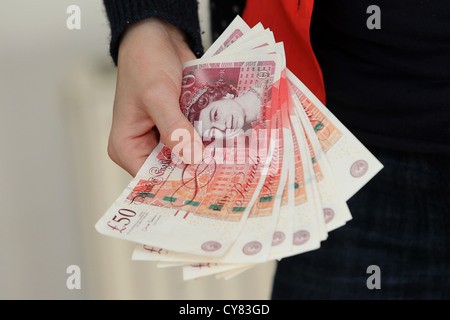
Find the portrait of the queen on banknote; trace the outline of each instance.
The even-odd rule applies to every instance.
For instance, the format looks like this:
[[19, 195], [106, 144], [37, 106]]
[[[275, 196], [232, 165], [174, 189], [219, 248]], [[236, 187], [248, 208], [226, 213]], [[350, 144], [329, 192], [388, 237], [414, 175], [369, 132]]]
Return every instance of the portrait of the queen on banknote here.
[[261, 111], [261, 89], [257, 87], [251, 87], [246, 91], [239, 94], [237, 88], [230, 84], [222, 81], [218, 81], [212, 84], [206, 84], [199, 90], [187, 106], [185, 110], [185, 115], [194, 126], [206, 145], [214, 143], [215, 147], [225, 147], [226, 140], [228, 140], [243, 134], [248, 134], [252, 127], [252, 123], [260, 119]]
[[180, 97], [180, 109], [192, 124], [202, 139], [205, 147], [204, 159], [214, 158], [217, 163], [256, 162], [267, 157], [269, 131], [273, 113], [272, 109], [276, 105], [272, 99], [272, 93], [273, 83], [279, 79], [280, 67], [272, 54], [259, 59], [250, 59], [239, 61], [218, 61], [213, 58], [195, 63], [186, 64], [183, 73], [182, 89]]

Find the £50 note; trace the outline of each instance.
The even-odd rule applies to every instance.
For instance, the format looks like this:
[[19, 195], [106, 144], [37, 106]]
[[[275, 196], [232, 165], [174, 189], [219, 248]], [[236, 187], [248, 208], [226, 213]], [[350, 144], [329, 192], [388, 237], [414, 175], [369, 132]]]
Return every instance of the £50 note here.
[[[96, 225], [97, 230], [103, 234], [173, 251], [208, 256], [222, 256], [235, 241], [265, 181], [264, 176], [270, 163], [271, 131], [271, 121], [277, 106], [272, 100], [272, 88], [280, 79], [280, 58], [273, 54], [244, 59], [203, 59], [185, 64], [180, 104], [182, 111], [201, 135], [206, 146], [204, 160], [198, 165], [185, 165], [162, 142], [155, 148], [130, 184]], [[235, 148], [242, 141], [244, 146]]]

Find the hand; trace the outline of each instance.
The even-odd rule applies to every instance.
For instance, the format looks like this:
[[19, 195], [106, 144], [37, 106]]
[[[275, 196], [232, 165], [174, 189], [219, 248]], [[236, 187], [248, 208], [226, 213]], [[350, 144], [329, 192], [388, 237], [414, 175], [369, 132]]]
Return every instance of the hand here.
[[[196, 58], [187, 44], [183, 33], [177, 28], [158, 18], [150, 18], [137, 23], [129, 27], [125, 32], [122, 38], [119, 50], [116, 90], [113, 111], [113, 118], [108, 147], [108, 153], [111, 159], [134, 177], [148, 156], [158, 143], [160, 139], [168, 147], [174, 151], [174, 147], [182, 148], [183, 152], [179, 155], [185, 163], [197, 163], [201, 158], [203, 151], [203, 145], [199, 136], [182, 112], [179, 105], [182, 79], [182, 69], [183, 63]], [[171, 139], [172, 133], [177, 129], [181, 129], [190, 135], [180, 141]]]

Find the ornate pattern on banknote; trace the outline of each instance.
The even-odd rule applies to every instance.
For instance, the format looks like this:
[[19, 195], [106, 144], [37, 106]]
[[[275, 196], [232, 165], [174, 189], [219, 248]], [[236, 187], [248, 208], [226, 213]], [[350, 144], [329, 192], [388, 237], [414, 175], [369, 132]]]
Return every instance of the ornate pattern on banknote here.
[[291, 85], [293, 90], [305, 111], [318, 138], [322, 148], [325, 152], [335, 144], [342, 136], [342, 134], [328, 119], [311, 101], [301, 90], [294, 85]]

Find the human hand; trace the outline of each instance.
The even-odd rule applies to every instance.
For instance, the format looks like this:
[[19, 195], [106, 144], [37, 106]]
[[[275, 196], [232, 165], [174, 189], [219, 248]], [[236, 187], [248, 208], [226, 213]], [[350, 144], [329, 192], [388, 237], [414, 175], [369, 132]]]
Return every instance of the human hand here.
[[[160, 140], [173, 151], [175, 146], [183, 151], [179, 155], [185, 163], [198, 163], [203, 153], [203, 145], [200, 137], [181, 111], [179, 104], [182, 80], [182, 69], [183, 63], [197, 58], [190, 49], [181, 30], [158, 18], [150, 18], [130, 26], [125, 32], [121, 41], [118, 58], [118, 70], [111, 131], [109, 136], [108, 153], [111, 159], [134, 177], [145, 160]], [[181, 141], [172, 139], [172, 133], [178, 129], [188, 133]]]

